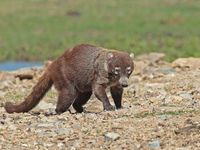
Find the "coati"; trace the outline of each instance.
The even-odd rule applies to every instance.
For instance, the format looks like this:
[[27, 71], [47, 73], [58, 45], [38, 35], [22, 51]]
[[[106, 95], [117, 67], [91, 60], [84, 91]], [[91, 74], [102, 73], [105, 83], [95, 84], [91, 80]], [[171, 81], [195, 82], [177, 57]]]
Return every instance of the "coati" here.
[[27, 112], [36, 106], [53, 84], [58, 92], [58, 100], [56, 108], [56, 112], [59, 114], [65, 112], [72, 104], [76, 111], [80, 113], [83, 112], [83, 106], [90, 98], [93, 93], [103, 104], [104, 110], [111, 111], [115, 109], [115, 107], [111, 105], [105, 91], [106, 87], [110, 87], [110, 91], [116, 107], [117, 109], [122, 108], [121, 102], [122, 98], [123, 88], [128, 86], [128, 79], [132, 72], [134, 68], [133, 60], [128, 53], [116, 51], [117, 50], [109, 50], [99, 47], [87, 44], [76, 45], [73, 49], [68, 49], [65, 53], [52, 62], [33, 89], [32, 93], [20, 104], [14, 105], [10, 102], [5, 103], [5, 108], [8, 113], [14, 113]]

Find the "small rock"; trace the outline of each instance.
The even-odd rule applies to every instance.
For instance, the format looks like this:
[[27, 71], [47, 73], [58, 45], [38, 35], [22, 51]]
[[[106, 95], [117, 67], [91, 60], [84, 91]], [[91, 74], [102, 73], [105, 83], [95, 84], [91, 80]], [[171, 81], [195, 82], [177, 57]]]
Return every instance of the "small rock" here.
[[105, 136], [106, 140], [106, 142], [113, 141], [114, 141], [120, 138], [120, 135], [117, 133], [109, 132], [111, 133], [107, 133]]
[[185, 99], [191, 99], [191, 95], [188, 93], [183, 93], [179, 95], [181, 97]]
[[60, 130], [59, 128], [57, 132], [58, 134], [59, 135], [70, 135], [71, 133], [71, 131], [65, 128], [60, 128]]
[[148, 65], [148, 64], [144, 62], [146, 61], [135, 61], [134, 64], [135, 64], [135, 68], [133, 72], [134, 75], [135, 73], [135, 75], [143, 73], [143, 71]]
[[176, 148], [176, 150], [188, 150], [190, 149], [185, 147], [183, 148]]
[[96, 100], [92, 100], [88, 105], [85, 110], [88, 112], [94, 113], [98, 113], [102, 112], [103, 108], [102, 103], [100, 101]]
[[6, 93], [7, 92], [0, 91], [0, 97], [3, 97]]
[[67, 121], [68, 119], [66, 116], [60, 115], [56, 117], [60, 120], [62, 120]]
[[50, 147], [54, 145], [51, 143], [46, 143], [42, 144], [46, 147]]
[[14, 126], [15, 125], [10, 124], [9, 127], [11, 130], [16, 130], [18, 128]]
[[58, 147], [61, 148], [65, 145], [62, 143], [58, 143]]
[[25, 144], [22, 144], [22, 146], [27, 147], [29, 145]]
[[153, 52], [148, 54], [143, 54], [139, 56], [138, 55], [136, 59], [139, 60], [144, 60], [149, 61], [152, 65], [154, 63], [158, 63], [159, 61], [164, 60], [165, 56], [165, 55], [166, 54]]
[[158, 141], [152, 141], [151, 143], [150, 141], [148, 145], [150, 149], [159, 149], [160, 147], [160, 142]]
[[173, 68], [160, 68], [162, 69], [158, 69], [153, 72], [160, 73], [161, 73], [165, 75], [170, 74], [175, 74], [176, 72], [177, 71]]
[[179, 102], [183, 101], [183, 98], [179, 96], [173, 96], [172, 99], [173, 102]]
[[44, 124], [39, 124], [38, 127], [53, 127], [54, 125], [54, 123], [50, 123], [46, 124], [48, 123], [42, 123]]
[[199, 69], [200, 67], [200, 58], [195, 58], [191, 57], [189, 58], [180, 58], [176, 59], [173, 63], [172, 61], [172, 67], [175, 68], [190, 68], [192, 70]]
[[91, 119], [93, 119], [97, 118], [97, 115], [93, 113], [88, 113], [90, 114], [86, 114], [87, 117]]
[[166, 97], [165, 100], [164, 104], [167, 104], [172, 102], [171, 97], [173, 95], [170, 95]]
[[169, 116], [165, 114], [164, 115], [160, 115], [160, 118], [165, 120], [168, 119]]

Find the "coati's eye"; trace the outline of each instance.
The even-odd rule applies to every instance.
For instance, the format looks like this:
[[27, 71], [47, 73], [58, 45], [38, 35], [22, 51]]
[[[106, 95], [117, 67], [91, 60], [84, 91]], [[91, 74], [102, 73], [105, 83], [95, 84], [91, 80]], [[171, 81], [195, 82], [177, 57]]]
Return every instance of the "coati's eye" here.
[[120, 67], [115, 67], [114, 73], [115, 75], [119, 75], [120, 73]]
[[130, 75], [132, 71], [131, 68], [132, 67], [127, 67], [127, 73]]

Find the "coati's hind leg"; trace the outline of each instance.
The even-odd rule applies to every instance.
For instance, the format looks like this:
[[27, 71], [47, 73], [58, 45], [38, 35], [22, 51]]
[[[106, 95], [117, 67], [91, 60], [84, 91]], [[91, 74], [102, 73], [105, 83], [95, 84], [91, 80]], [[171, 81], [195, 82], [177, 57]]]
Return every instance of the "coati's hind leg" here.
[[92, 92], [85, 92], [83, 93], [79, 93], [77, 98], [75, 100], [73, 104], [74, 109], [79, 113], [82, 113], [83, 111], [83, 107], [82, 106], [87, 103], [87, 102], [90, 98], [92, 94]]
[[73, 86], [70, 86], [63, 88], [60, 90], [59, 89], [58, 103], [57, 101], [56, 111], [59, 115], [60, 114], [66, 111], [73, 103], [77, 95], [77, 93]]
[[110, 88], [111, 95], [114, 101], [116, 108], [118, 109], [122, 108], [122, 103], [121, 105], [123, 90], [123, 88], [119, 86], [115, 86]]

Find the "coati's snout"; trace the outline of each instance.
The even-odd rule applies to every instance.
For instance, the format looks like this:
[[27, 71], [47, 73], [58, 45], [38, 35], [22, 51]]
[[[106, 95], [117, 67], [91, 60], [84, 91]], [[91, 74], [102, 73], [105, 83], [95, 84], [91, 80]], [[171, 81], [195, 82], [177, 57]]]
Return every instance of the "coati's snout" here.
[[122, 76], [121, 78], [120, 76], [119, 82], [122, 87], [128, 87], [128, 79], [129, 81], [128, 77], [124, 76]]

